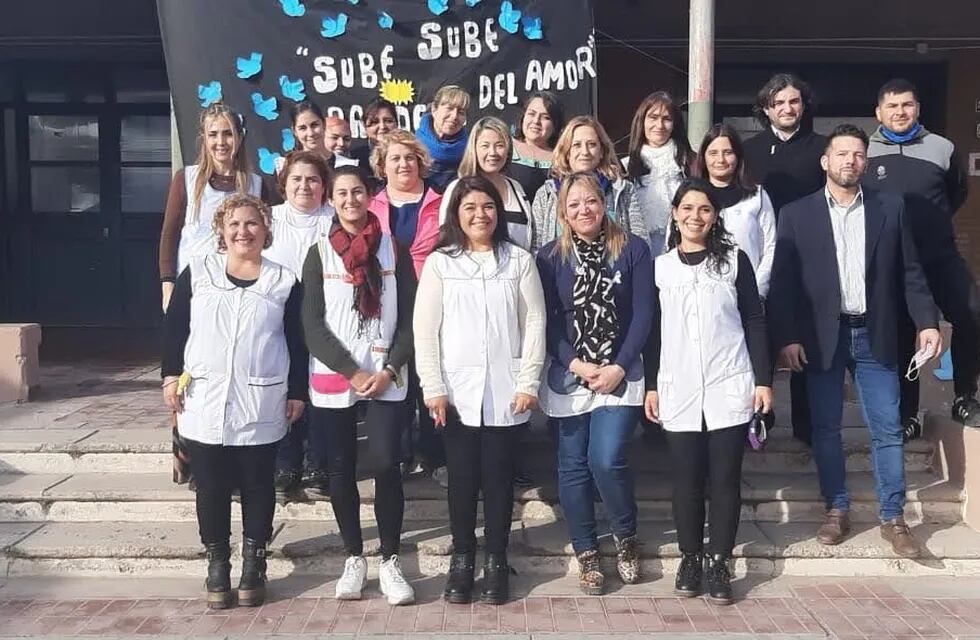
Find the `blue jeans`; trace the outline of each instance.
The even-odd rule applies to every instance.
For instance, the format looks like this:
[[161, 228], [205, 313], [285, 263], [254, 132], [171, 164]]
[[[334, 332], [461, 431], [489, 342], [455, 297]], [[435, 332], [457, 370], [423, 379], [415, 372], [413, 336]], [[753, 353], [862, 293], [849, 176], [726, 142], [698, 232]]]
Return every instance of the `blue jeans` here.
[[594, 501], [596, 488], [605, 507], [613, 534], [619, 539], [635, 535], [637, 515], [633, 478], [628, 466], [627, 451], [630, 439], [639, 418], [639, 407], [600, 407], [590, 413], [559, 419], [558, 455], [559, 497], [574, 551], [578, 553], [598, 548]]
[[844, 371], [850, 371], [861, 403], [864, 419], [871, 434], [871, 460], [876, 483], [880, 519], [884, 521], [903, 516], [905, 501], [904, 459], [902, 429], [899, 413], [899, 387], [896, 367], [883, 365], [872, 356], [868, 328], [852, 328], [841, 325], [837, 347], [829, 371], [806, 370], [807, 387], [812, 419], [812, 452], [816, 463], [821, 491], [828, 508], [847, 510], [850, 502], [845, 482], [845, 458], [841, 435]]

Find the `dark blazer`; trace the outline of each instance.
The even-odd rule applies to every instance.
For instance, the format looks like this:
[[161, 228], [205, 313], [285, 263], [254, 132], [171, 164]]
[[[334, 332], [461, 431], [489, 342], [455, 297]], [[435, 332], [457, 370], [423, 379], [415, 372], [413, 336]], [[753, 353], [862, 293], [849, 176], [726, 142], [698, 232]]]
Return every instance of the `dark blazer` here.
[[[810, 367], [829, 370], [837, 347], [840, 322], [841, 294], [833, 233], [825, 190], [821, 190], [785, 206], [778, 222], [777, 239], [768, 302], [770, 329], [775, 353], [791, 343], [802, 343]], [[908, 226], [901, 196], [865, 188], [863, 192], [865, 210], [867, 323], [873, 356], [884, 365], [896, 365], [898, 357], [898, 325], [906, 307], [918, 330], [938, 327], [938, 313], [924, 276]]]

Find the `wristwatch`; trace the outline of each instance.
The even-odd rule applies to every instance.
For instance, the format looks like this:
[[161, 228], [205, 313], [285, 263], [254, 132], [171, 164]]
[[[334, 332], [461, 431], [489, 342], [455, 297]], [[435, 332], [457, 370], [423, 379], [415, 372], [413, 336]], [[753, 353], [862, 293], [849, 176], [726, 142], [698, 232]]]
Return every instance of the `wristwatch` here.
[[385, 365], [383, 371], [387, 373], [397, 388], [401, 388], [403, 384], [402, 379], [397, 370], [389, 364], [390, 365]]

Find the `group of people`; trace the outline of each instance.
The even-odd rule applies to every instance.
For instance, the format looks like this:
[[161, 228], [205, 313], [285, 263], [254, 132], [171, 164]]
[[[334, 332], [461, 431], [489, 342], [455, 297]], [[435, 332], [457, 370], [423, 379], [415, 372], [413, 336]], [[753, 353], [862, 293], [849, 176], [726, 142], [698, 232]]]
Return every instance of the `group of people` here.
[[[844, 370], [853, 375], [871, 437], [882, 535], [902, 557], [921, 552], [904, 519], [903, 424], [915, 419], [917, 390], [899, 380], [942, 352], [936, 303], [953, 326], [956, 420], [980, 427], [980, 404], [976, 402], [979, 308], [975, 284], [953, 242], [952, 217], [964, 196], [951, 143], [918, 124], [918, 95], [907, 81], [890, 81], [879, 91], [875, 135], [845, 124], [823, 137], [809, 129], [811, 93], [801, 79], [778, 73], [759, 92], [757, 111], [765, 129], [745, 143], [728, 125], [713, 126], [695, 153], [688, 143], [680, 108], [666, 91], [648, 95], [634, 116], [627, 157], [619, 159], [602, 124], [585, 114], [566, 121], [558, 98], [545, 92], [528, 95], [514, 128], [491, 116], [467, 125], [471, 97], [457, 85], [439, 89], [416, 134], [399, 129], [394, 105], [379, 99], [365, 109], [366, 144], [351, 148], [349, 128], [305, 102], [292, 115], [298, 148], [278, 168], [279, 205], [247, 166], [241, 120], [227, 105], [214, 105], [201, 112], [198, 161], [173, 177], [160, 248], [165, 335], [162, 393], [190, 453], [200, 533], [208, 555], [208, 606], [231, 607], [230, 503], [233, 489], [240, 491], [244, 533], [239, 604], [258, 605], [265, 597], [266, 546], [272, 534], [277, 468], [296, 483], [308, 460], [310, 480], [328, 493], [348, 557], [336, 585], [337, 599], [359, 599], [367, 581], [356, 479], [359, 470], [375, 479], [374, 513], [381, 545], [380, 589], [392, 605], [415, 601], [398, 559], [404, 507], [401, 466], [413, 423], [418, 423], [420, 451], [432, 470], [444, 468], [453, 550], [444, 595], [449, 602], [505, 603], [509, 596], [508, 547], [521, 428], [537, 408], [549, 417], [556, 434], [559, 496], [584, 593], [601, 594], [605, 584], [594, 504], [601, 498], [617, 551], [615, 570], [625, 584], [641, 580], [636, 503], [627, 452], [638, 421], [662, 425], [674, 464], [673, 511], [682, 558], [675, 581], [676, 594], [732, 603], [730, 561], [739, 522], [741, 465], [749, 433], [772, 411], [774, 368], [793, 370], [793, 432], [811, 443], [827, 511], [816, 538], [832, 546], [848, 534], [848, 504], [841, 433]], [[480, 592], [475, 594], [477, 509], [482, 498], [485, 542]], [[368, 445], [358, 461], [358, 420]]]

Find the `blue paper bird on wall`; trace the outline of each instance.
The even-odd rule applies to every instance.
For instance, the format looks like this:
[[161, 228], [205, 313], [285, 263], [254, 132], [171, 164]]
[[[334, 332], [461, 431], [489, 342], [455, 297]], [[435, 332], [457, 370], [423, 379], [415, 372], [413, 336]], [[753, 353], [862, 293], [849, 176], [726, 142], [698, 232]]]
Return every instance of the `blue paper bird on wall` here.
[[198, 97], [200, 101], [201, 107], [206, 108], [215, 103], [221, 101], [222, 97], [222, 87], [220, 82], [216, 81], [212, 81], [206, 85], [198, 85]]
[[301, 0], [279, 0], [282, 9], [284, 14], [290, 17], [300, 17], [305, 15], [306, 7], [302, 4]]
[[281, 157], [281, 154], [275, 153], [264, 147], [261, 147], [257, 149], [259, 170], [268, 175], [273, 175], [275, 172], [275, 164], [277, 159]]
[[428, 0], [427, 4], [429, 9], [431, 13], [438, 16], [444, 13], [448, 10], [448, 0]]
[[348, 16], [344, 13], [339, 13], [334, 17], [328, 16], [323, 18], [321, 25], [321, 35], [325, 38], [334, 38], [344, 34], [346, 30], [346, 26], [348, 21]]
[[293, 133], [291, 128], [284, 128], [281, 130], [282, 138], [282, 147], [284, 151], [288, 152], [293, 150], [296, 145], [296, 141]]
[[378, 14], [378, 24], [380, 28], [388, 30], [392, 29], [394, 22], [393, 18], [387, 12], [381, 11]]
[[275, 97], [266, 98], [260, 93], [256, 92], [251, 94], [251, 98], [254, 112], [259, 116], [267, 120], [272, 121], [278, 119], [277, 101]]
[[240, 57], [236, 58], [237, 77], [244, 79], [254, 77], [262, 71], [262, 64], [263, 54], [252, 51], [248, 59]]
[[300, 102], [306, 99], [304, 80], [300, 79], [292, 81], [285, 75], [281, 75], [278, 80], [281, 91], [283, 96], [295, 102]]
[[502, 29], [511, 34], [516, 34], [518, 30], [520, 21], [522, 14], [520, 10], [515, 9], [509, 0], [506, 0], [501, 3], [498, 21]]
[[527, 40], [541, 40], [543, 37], [542, 22], [540, 17], [525, 16], [520, 20], [523, 28], [523, 34]]

